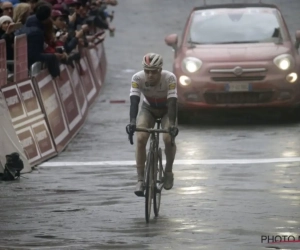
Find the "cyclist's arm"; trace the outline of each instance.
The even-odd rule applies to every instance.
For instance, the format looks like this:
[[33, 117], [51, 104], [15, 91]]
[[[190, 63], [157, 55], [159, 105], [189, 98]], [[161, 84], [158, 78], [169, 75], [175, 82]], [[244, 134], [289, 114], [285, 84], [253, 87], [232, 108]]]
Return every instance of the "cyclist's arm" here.
[[130, 123], [136, 123], [136, 119], [137, 117], [140, 100], [141, 93], [140, 88], [139, 78], [138, 77], [134, 75], [132, 78], [130, 93]]
[[175, 75], [173, 74], [167, 79], [168, 83], [168, 105], [168, 114], [170, 126], [175, 126], [176, 122], [177, 114], [177, 80]]
[[140, 99], [140, 97], [133, 95], [134, 96], [130, 96], [130, 104], [131, 102], [130, 109], [130, 122], [132, 123], [136, 123], [136, 119], [137, 117], [139, 105]]

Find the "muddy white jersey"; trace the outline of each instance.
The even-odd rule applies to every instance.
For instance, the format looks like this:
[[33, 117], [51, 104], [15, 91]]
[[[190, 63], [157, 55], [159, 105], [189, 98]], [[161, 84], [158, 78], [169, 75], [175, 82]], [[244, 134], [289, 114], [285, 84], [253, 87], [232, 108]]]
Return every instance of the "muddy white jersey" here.
[[140, 71], [133, 75], [131, 83], [130, 96], [136, 95], [140, 97], [143, 93], [144, 97], [143, 101], [152, 107], [157, 108], [163, 108], [167, 106], [167, 99], [173, 97], [177, 98], [177, 80], [175, 75], [171, 72], [166, 70], [162, 70], [160, 82], [156, 86], [152, 86], [148, 85], [146, 81], [146, 77], [144, 71]]

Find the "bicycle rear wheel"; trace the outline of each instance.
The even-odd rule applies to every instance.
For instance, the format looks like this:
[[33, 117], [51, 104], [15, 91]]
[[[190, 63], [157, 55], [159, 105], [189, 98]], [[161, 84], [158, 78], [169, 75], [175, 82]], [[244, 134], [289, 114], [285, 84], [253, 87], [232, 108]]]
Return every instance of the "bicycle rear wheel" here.
[[156, 217], [159, 215], [159, 212], [161, 200], [161, 192], [163, 185], [163, 173], [162, 156], [162, 152], [161, 148], [159, 148], [156, 161], [155, 163], [156, 165], [154, 169], [154, 184], [155, 182], [154, 190], [153, 203], [154, 209], [154, 213]]
[[146, 166], [145, 188], [145, 218], [147, 223], [149, 223], [150, 216], [151, 214], [151, 210], [154, 185], [153, 182], [153, 168], [154, 160], [153, 153], [151, 152], [149, 152], [147, 157]]

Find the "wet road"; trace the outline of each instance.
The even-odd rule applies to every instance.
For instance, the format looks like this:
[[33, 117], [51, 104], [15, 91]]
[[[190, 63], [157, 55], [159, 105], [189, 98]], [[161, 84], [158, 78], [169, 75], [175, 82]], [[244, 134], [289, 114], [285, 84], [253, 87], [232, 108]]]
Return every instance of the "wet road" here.
[[[150, 224], [146, 224], [144, 218], [144, 200], [133, 195], [133, 189], [135, 184], [134, 147], [128, 143], [124, 128], [128, 121], [129, 109], [128, 99], [131, 75], [140, 68], [142, 55], [150, 50], [160, 53], [164, 56], [167, 69], [171, 70], [172, 51], [164, 43], [164, 36], [170, 33], [180, 34], [189, 11], [198, 1], [165, 0], [161, 1], [155, 0], [149, 1], [121, 0], [116, 10], [115, 24], [117, 29], [115, 38], [108, 37], [105, 44], [108, 58], [108, 74], [105, 87], [91, 110], [86, 124], [79, 134], [60, 156], [46, 163], [17, 183], [0, 183], [0, 249], [184, 249], [224, 249], [228, 250], [279, 249], [300, 249], [300, 243], [267, 244], [261, 241], [261, 235], [277, 236], [292, 235], [297, 239], [300, 232], [300, 167], [300, 156], [299, 123], [256, 122], [246, 123], [233, 122], [229, 125], [212, 124], [180, 126], [180, 133], [177, 140], [178, 151], [174, 168], [175, 184], [171, 191], [163, 191], [162, 203], [159, 219], [152, 218]], [[300, 24], [300, 2], [296, 0], [271, 1], [280, 5], [293, 35]], [[109, 100], [126, 100], [126, 104], [111, 104]]]

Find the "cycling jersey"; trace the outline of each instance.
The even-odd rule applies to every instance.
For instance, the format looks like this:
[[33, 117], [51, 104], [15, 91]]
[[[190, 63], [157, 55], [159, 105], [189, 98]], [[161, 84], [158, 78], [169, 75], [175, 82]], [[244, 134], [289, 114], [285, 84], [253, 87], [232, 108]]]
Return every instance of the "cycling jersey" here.
[[140, 71], [133, 75], [132, 80], [130, 92], [130, 96], [136, 95], [140, 97], [142, 92], [144, 96], [144, 102], [150, 106], [156, 108], [163, 108], [167, 106], [167, 99], [173, 97], [177, 98], [177, 83], [176, 76], [172, 73], [166, 70], [162, 70], [161, 75], [160, 83], [154, 86], [150, 86], [146, 81], [146, 77], [144, 71]]

